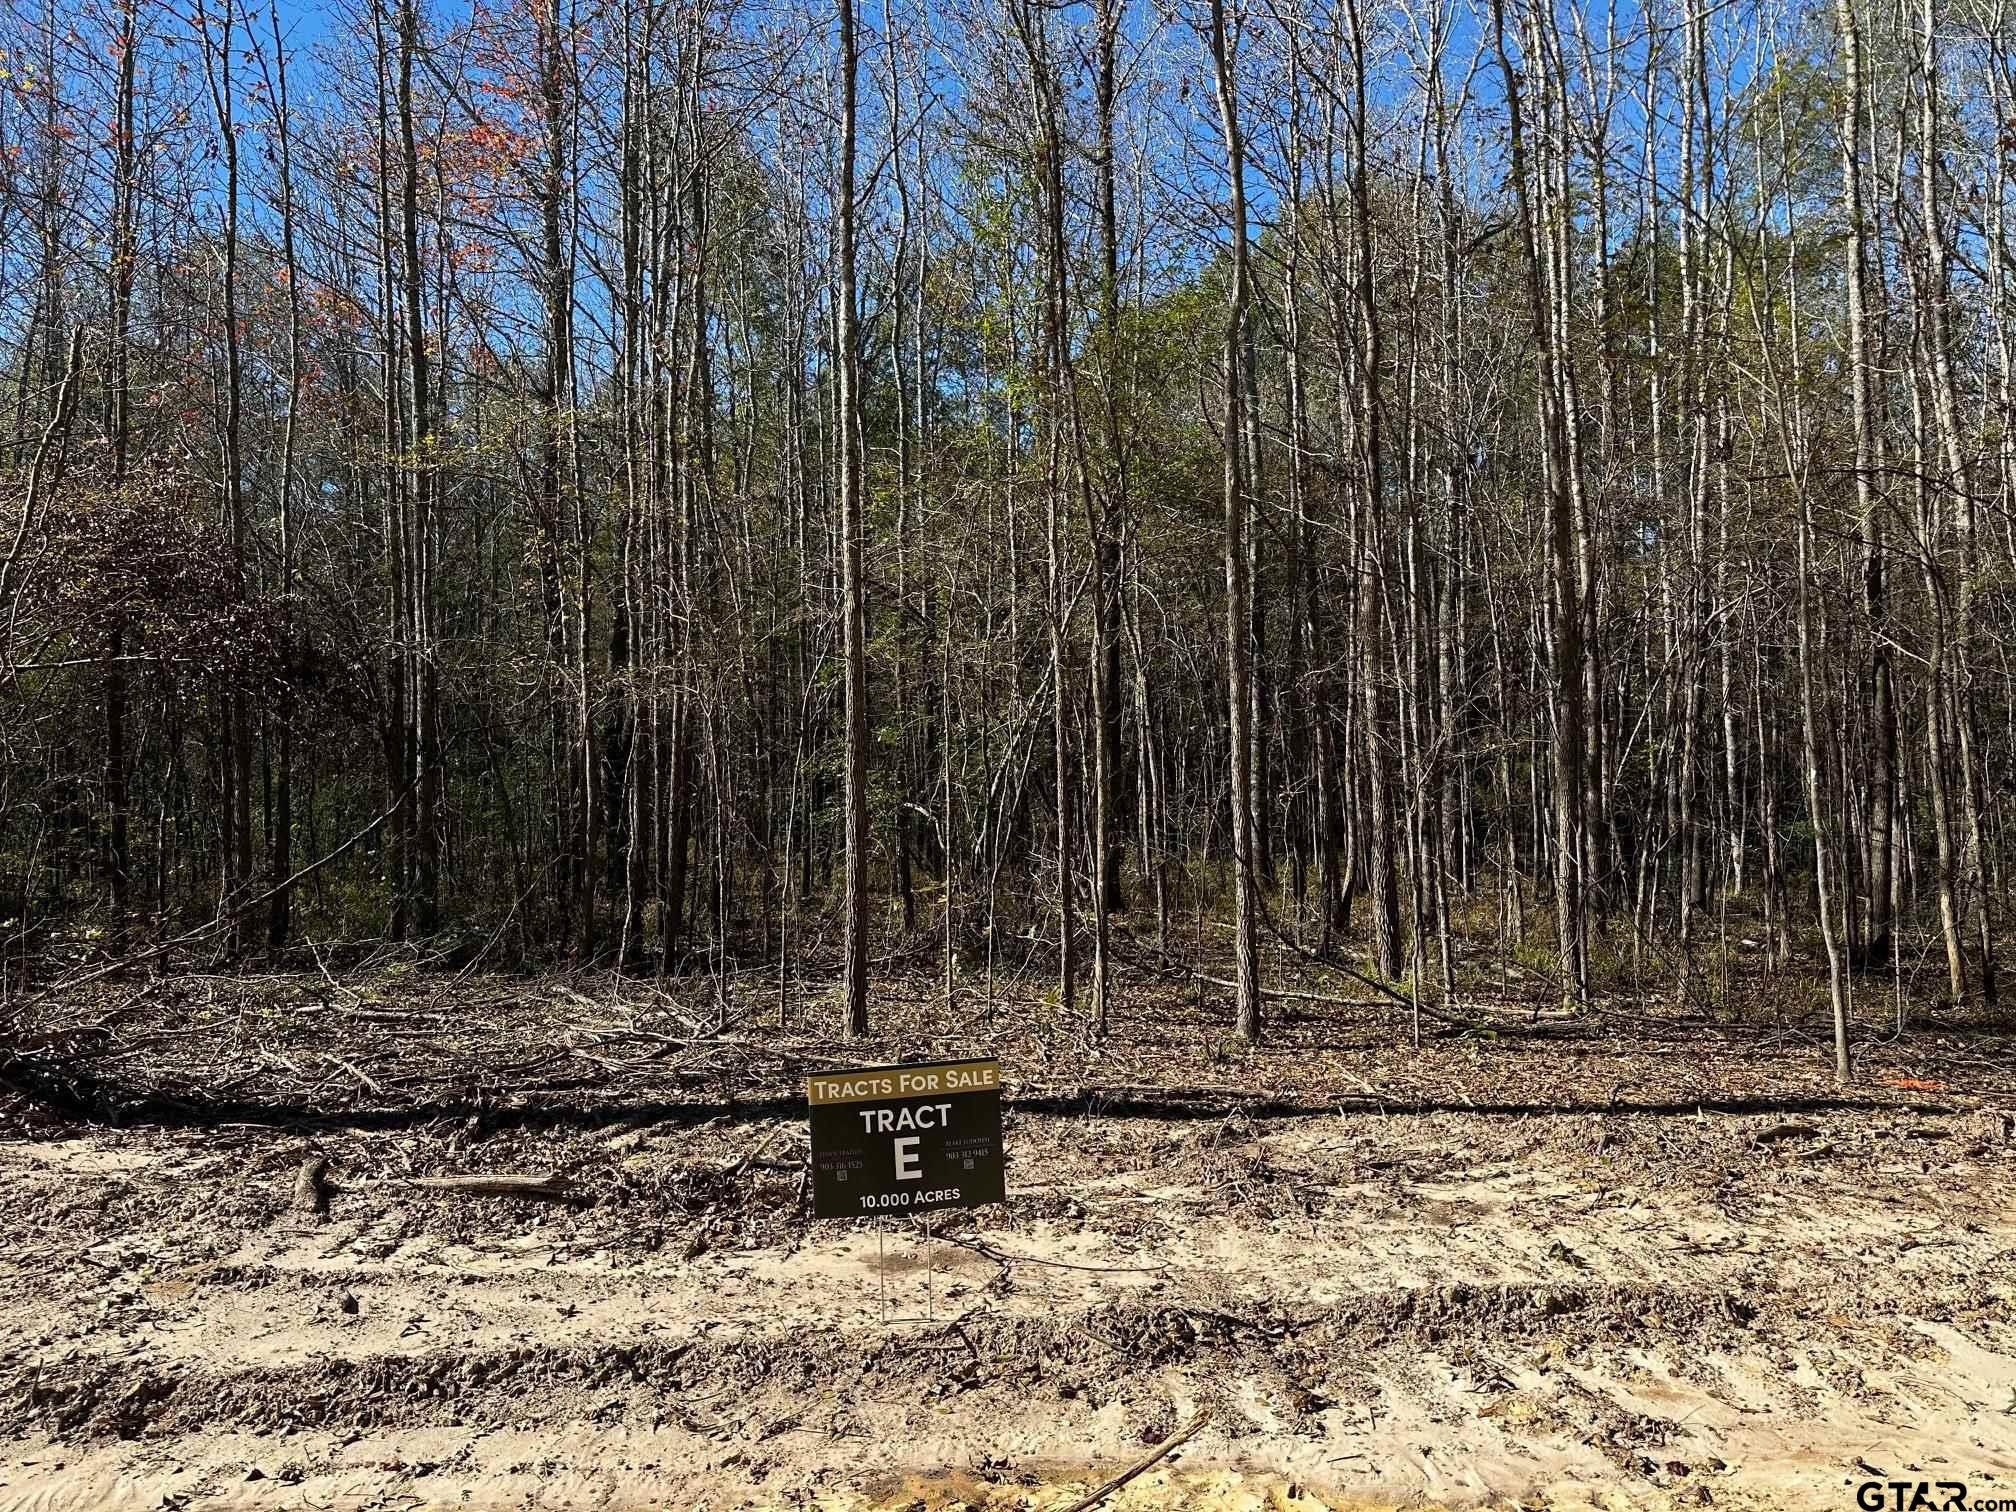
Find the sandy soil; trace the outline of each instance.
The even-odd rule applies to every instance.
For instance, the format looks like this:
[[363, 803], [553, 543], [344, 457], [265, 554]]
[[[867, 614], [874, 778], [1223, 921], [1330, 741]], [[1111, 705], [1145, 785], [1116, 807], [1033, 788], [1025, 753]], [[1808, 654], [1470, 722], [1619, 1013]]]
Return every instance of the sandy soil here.
[[[1459, 1091], [1441, 1104], [1391, 1092], [1396, 1065], [1339, 1050], [1332, 1108], [1307, 1077], [1292, 1098], [1237, 1097], [1238, 1071], [1215, 1068], [1217, 1093], [1063, 1098], [1054, 1063], [1011, 1062], [1010, 1203], [939, 1224], [813, 1223], [799, 1215], [802, 1121], [786, 1113], [789, 1065], [764, 1097], [664, 1093], [640, 1116], [556, 1093], [494, 1088], [449, 1106], [396, 1083], [425, 1059], [388, 1060], [369, 1020], [331, 1030], [333, 1051], [298, 1026], [261, 1042], [293, 1066], [318, 1053], [348, 1062], [299, 1107], [184, 1107], [130, 1060], [126, 1085], [157, 1087], [146, 1106], [85, 1113], [17, 1094], [0, 1111], [0, 1507], [49, 1508], [1063, 1508], [1206, 1407], [1206, 1431], [1107, 1505], [1209, 1509], [1491, 1505], [1528, 1508], [1847, 1507], [1872, 1475], [1966, 1481], [1976, 1497], [2016, 1494], [2016, 1162], [2006, 1082], [1975, 1069], [1970, 1091], [1925, 1075], [1936, 1045], [1884, 1066], [1854, 1098], [1761, 1099], [1755, 1044], [1619, 1082], [1572, 1076], [1513, 1098], [1520, 1052], [1472, 1043], [1431, 1045], [1418, 1073]], [[588, 1200], [573, 1206], [422, 1193], [413, 1174], [561, 1170]], [[310, 1151], [328, 1156], [335, 1195], [323, 1219], [289, 1208], [294, 1171]]]

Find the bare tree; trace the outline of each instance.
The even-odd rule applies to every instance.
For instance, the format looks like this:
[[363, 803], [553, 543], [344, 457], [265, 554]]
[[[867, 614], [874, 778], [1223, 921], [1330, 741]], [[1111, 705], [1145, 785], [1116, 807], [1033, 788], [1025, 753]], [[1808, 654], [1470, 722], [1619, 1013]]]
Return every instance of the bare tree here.
[[1245, 180], [1245, 146], [1240, 124], [1237, 68], [1240, 22], [1227, 12], [1227, 0], [1211, 0], [1208, 34], [1229, 192], [1231, 268], [1225, 307], [1222, 422], [1226, 662], [1228, 670], [1229, 730], [1229, 802], [1235, 893], [1235, 1008], [1239, 1033], [1250, 1042], [1258, 1039], [1262, 1029], [1258, 952], [1257, 862], [1253, 812], [1251, 644], [1249, 559], [1247, 549], [1250, 505], [1247, 493], [1247, 402], [1248, 312], [1251, 280]]

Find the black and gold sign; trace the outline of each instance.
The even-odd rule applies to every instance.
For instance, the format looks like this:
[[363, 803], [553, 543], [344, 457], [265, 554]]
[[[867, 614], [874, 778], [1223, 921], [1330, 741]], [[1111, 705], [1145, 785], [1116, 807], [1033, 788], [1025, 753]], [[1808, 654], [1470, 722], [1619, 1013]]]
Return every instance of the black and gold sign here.
[[815, 1075], [807, 1079], [811, 1142], [813, 1213], [820, 1218], [874, 1216], [979, 1206], [1005, 1199], [999, 1062], [978, 1060], [872, 1068]]

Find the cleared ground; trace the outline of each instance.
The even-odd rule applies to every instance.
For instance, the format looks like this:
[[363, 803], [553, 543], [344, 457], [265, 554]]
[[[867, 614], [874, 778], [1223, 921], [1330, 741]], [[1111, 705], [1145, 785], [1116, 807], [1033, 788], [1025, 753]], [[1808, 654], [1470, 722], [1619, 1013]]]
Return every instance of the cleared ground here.
[[[364, 978], [175, 978], [31, 1016], [0, 1097], [0, 1507], [1065, 1507], [1206, 1407], [1204, 1432], [1109, 1503], [1112, 1507], [1852, 1507], [1865, 1479], [1964, 1480], [1975, 1497], [2016, 1496], [2016, 1077], [2002, 1037], [1952, 1022], [1862, 1047], [1857, 1087], [1837, 1093], [1807, 1028], [1609, 1016], [1559, 1025], [1500, 1008], [1487, 1026], [1404, 1049], [1401, 1024], [1378, 1008], [1320, 1008], [1246, 1054], [1182, 991], [1095, 1050], [1026, 1003], [952, 1015], [896, 982], [879, 999], [888, 1039], [852, 1048], [782, 1028], [758, 987], [719, 1034], [701, 1013], [630, 985], [448, 979], [397, 971]], [[801, 1215], [799, 1076], [824, 1065], [993, 1047], [1009, 1069], [1010, 1202], [938, 1224], [814, 1223]], [[578, 1203], [436, 1195], [413, 1176], [552, 1170], [569, 1178]], [[313, 1153], [330, 1160], [328, 1213], [291, 1207], [296, 1170]]]

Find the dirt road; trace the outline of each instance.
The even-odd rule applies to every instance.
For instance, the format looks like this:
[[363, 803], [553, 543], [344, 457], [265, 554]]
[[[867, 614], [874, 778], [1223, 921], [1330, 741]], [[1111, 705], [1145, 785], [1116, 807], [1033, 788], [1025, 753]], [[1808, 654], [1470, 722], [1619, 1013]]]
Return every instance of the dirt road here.
[[[1107, 1504], [1115, 1508], [1852, 1508], [1865, 1480], [1964, 1481], [1975, 1499], [2016, 1495], [2016, 1080], [2000, 1033], [1947, 1023], [1867, 1039], [1844, 1094], [1801, 1024], [1658, 1023], [1643, 1011], [1434, 1037], [1416, 1053], [1383, 1008], [1276, 1019], [1264, 1047], [1227, 1049], [1222, 1025], [1186, 1000], [1137, 1005], [1095, 1046], [1032, 1003], [981, 1021], [891, 989], [877, 1005], [887, 1042], [849, 1046], [752, 1024], [727, 1033], [626, 989], [388, 973], [351, 986], [320, 977], [167, 978], [47, 1009], [17, 1031], [0, 1105], [0, 1508], [1010, 1508], [1061, 1511], [1204, 1409], [1206, 1429]], [[1009, 1082], [1009, 1202], [922, 1229], [807, 1219], [800, 1189], [805, 1071], [979, 1045], [999, 1050]], [[552, 1171], [578, 1202], [441, 1195], [413, 1177]], [[328, 1159], [327, 1212], [294, 1209], [296, 1172], [314, 1154]]]
[[1365, 1113], [1185, 1120], [1011, 1115], [1014, 1201], [925, 1243], [919, 1229], [797, 1220], [793, 1125], [726, 1121], [496, 1137], [477, 1148], [489, 1168], [536, 1153], [575, 1174], [594, 1206], [440, 1197], [408, 1187], [404, 1170], [473, 1161], [452, 1133], [324, 1131], [336, 1192], [324, 1222], [287, 1205], [304, 1139], [272, 1128], [22, 1133], [0, 1146], [5, 1446], [0, 1504], [29, 1507], [1061, 1506], [1202, 1406], [1214, 1412], [1206, 1433], [1117, 1505], [1419, 1504], [1852, 1506], [1852, 1485], [1880, 1470], [2016, 1494], [2016, 1152], [1979, 1113], [1811, 1114], [1767, 1144], [1770, 1117]]

